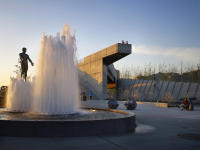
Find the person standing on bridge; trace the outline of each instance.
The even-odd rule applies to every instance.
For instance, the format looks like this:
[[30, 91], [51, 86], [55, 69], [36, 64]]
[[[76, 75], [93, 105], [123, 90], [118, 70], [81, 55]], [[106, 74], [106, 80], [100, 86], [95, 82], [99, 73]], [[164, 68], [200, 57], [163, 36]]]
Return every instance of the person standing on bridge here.
[[29, 55], [26, 54], [26, 48], [24, 48], [26, 47], [22, 48], [22, 53], [19, 54], [21, 67], [21, 77], [23, 77], [26, 82], [27, 73], [28, 69], [28, 60], [30, 62], [33, 67], [34, 64], [30, 58]]

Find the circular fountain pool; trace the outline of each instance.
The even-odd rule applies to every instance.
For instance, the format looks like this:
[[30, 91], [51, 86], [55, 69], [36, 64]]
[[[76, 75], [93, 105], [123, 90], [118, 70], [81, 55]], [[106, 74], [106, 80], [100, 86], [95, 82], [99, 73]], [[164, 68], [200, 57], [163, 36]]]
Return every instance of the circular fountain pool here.
[[[56, 136], [60, 137], [65, 136], [78, 136], [101, 135], [126, 132], [134, 130], [135, 126], [135, 116], [134, 114], [122, 111], [117, 111], [105, 109], [84, 109], [88, 112], [82, 113], [68, 114], [72, 112], [80, 112], [80, 100], [79, 81], [76, 61], [76, 44], [75, 35], [71, 34], [69, 25], [65, 25], [62, 34], [57, 34], [56, 36], [52, 36], [43, 34], [41, 41], [41, 47], [36, 70], [36, 74], [33, 80], [28, 80], [25, 82], [20, 78], [11, 78], [8, 91], [6, 106], [8, 110], [18, 112], [9, 112], [5, 110], [0, 110], [0, 136], [36, 136], [51, 137]], [[52, 115], [36, 115], [33, 113], [46, 114], [54, 114]], [[16, 113], [21, 111], [31, 113]], [[98, 88], [94, 90], [98, 91]]]
[[135, 122], [135, 115], [132, 113], [118, 110], [104, 109], [98, 109], [96, 108], [94, 109], [86, 108], [83, 113], [77, 113], [65, 115], [38, 115], [27, 113], [9, 112], [4, 109], [0, 109], [0, 136], [25, 136], [48, 137], [66, 137], [87, 136], [91, 136], [111, 134], [122, 133], [127, 132], [134, 131], [135, 127], [136, 127]]

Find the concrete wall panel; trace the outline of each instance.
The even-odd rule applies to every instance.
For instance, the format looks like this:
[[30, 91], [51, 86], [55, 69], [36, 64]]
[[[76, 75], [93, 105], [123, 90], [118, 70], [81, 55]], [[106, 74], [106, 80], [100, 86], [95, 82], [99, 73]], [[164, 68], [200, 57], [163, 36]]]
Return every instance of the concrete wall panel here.
[[178, 99], [179, 96], [179, 93], [181, 90], [183, 83], [181, 82], [177, 82], [173, 92], [173, 96], [175, 101], [178, 101], [179, 97]]
[[162, 101], [165, 95], [166, 91], [167, 87], [168, 89], [168, 84], [170, 83], [167, 82], [163, 82], [162, 89], [160, 90], [159, 99], [160, 100]]
[[198, 85], [197, 83], [195, 83], [191, 84], [191, 85], [188, 92], [188, 96], [191, 98], [195, 97], [196, 89]]
[[155, 82], [153, 81], [152, 80], [150, 87], [149, 87], [147, 95], [146, 94], [147, 98], [146, 97], [147, 101], [153, 101], [154, 97], [154, 86]]
[[142, 98], [140, 99], [144, 100], [147, 100], [148, 98], [148, 92], [151, 85], [152, 81], [147, 81], [146, 86], [142, 94], [143, 94]]
[[180, 99], [185, 97], [187, 95], [187, 91], [188, 89], [189, 83], [184, 83], [180, 92], [180, 94], [178, 98], [179, 101]]
[[165, 81], [160, 81], [158, 85], [158, 94], [156, 96], [157, 100], [160, 101], [162, 100], [161, 96], [161, 92], [164, 85]]
[[172, 96], [172, 92], [175, 85], [175, 82], [169, 82], [168, 87], [165, 92], [167, 93], [165, 94], [168, 94]]
[[[158, 93], [155, 92], [156, 90], [153, 85], [154, 82], [152, 81], [139, 80], [129, 79], [121, 79], [119, 83], [119, 86], [120, 90], [127, 94], [128, 92], [133, 94], [138, 95], [140, 100], [148, 101], [157, 100], [162, 100], [169, 101], [173, 100], [174, 101], [178, 101], [179, 99], [184, 97], [187, 93], [188, 90], [188, 93], [189, 97], [195, 97], [195, 93], [198, 100], [200, 101], [200, 85], [196, 83], [191, 83], [175, 82], [171, 82], [161, 81], [157, 83]], [[125, 95], [121, 94], [121, 95], [126, 96], [128, 95]], [[145, 85], [146, 83], [146, 86], [142, 86]]]
[[91, 56], [88, 56], [84, 58], [84, 63], [90, 63], [91, 62], [90, 57]]
[[141, 86], [139, 90], [140, 99], [139, 97], [140, 100], [143, 98], [144, 92], [146, 88], [147, 83], [148, 81], [147, 80], [143, 80], [142, 84], [139, 86]]
[[200, 100], [200, 84], [198, 84], [197, 90], [195, 95], [197, 96], [195, 96], [199, 102]]

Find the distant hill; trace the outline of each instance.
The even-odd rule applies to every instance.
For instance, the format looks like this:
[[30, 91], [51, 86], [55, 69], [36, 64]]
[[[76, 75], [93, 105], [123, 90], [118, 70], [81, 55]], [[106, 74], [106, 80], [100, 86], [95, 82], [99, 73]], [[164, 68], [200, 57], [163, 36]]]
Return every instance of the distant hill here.
[[147, 76], [141, 76], [143, 75], [137, 76], [137, 79], [152, 80], [156, 80], [171, 81], [175, 81], [180, 82], [178, 81], [189, 82], [199, 82], [200, 84], [200, 70], [193, 70], [195, 71], [185, 72], [182, 74], [172, 72], [168, 73], [161, 73], [161, 72]]

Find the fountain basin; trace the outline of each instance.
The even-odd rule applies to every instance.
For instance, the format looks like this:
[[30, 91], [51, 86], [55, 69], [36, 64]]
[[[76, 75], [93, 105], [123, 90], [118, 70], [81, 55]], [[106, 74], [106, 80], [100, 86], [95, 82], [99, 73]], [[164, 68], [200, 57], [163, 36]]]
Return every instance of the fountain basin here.
[[4, 109], [0, 109], [0, 136], [7, 136], [30, 137], [67, 137], [88, 136], [96, 136], [101, 135], [116, 134], [134, 131], [136, 126], [135, 121], [135, 117], [134, 113], [117, 110], [108, 109], [92, 108], [84, 108], [85, 112], [83, 113], [77, 113], [65, 115], [38, 115], [26, 113], [9, 112]]

